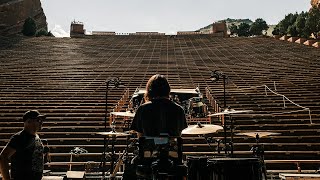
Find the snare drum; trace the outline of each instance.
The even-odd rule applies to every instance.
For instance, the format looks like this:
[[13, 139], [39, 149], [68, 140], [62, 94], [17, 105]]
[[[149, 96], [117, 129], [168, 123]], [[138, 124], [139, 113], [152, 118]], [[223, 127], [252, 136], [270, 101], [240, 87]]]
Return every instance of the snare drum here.
[[208, 175], [210, 180], [262, 180], [262, 172], [260, 162], [258, 158], [216, 158], [214, 159], [209, 159], [208, 162]]
[[191, 157], [187, 157], [188, 175], [188, 180], [207, 180], [208, 178], [207, 164], [208, 158], [203, 156], [189, 156]]

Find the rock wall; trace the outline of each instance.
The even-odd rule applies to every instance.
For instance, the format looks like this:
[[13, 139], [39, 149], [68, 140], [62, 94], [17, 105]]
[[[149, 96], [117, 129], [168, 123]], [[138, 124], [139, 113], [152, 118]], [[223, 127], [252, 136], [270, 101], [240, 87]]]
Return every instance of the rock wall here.
[[311, 0], [311, 3], [312, 7], [316, 7], [320, 9], [320, 0]]
[[46, 17], [43, 11], [40, 0], [0, 0], [0, 35], [7, 36], [21, 33], [24, 22], [26, 18], [31, 17], [37, 22], [38, 29], [43, 28], [47, 30], [47, 26]]

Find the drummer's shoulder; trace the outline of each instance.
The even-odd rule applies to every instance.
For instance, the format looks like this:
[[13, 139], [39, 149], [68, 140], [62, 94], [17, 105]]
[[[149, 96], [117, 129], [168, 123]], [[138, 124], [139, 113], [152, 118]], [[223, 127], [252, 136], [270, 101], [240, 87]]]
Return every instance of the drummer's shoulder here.
[[179, 104], [175, 102], [172, 102], [172, 104], [174, 104], [177, 109], [183, 112], [184, 112], [184, 108]]
[[144, 107], [142, 106], [147, 106], [153, 103], [150, 101], [148, 101], [144, 103], [140, 106]]

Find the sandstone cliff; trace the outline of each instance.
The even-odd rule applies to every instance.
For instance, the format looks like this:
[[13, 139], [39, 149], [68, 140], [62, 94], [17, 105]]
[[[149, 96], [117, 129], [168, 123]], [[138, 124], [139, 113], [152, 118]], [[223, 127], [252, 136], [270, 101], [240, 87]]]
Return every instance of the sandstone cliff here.
[[316, 7], [320, 9], [320, 0], [311, 0], [311, 3], [312, 7]]
[[25, 20], [28, 17], [32, 17], [37, 23], [38, 29], [41, 28], [45, 28], [47, 31], [47, 26], [46, 17], [43, 11], [40, 0], [0, 0], [0, 35], [4, 35], [4, 36], [16, 34], [21, 33], [22, 28]]

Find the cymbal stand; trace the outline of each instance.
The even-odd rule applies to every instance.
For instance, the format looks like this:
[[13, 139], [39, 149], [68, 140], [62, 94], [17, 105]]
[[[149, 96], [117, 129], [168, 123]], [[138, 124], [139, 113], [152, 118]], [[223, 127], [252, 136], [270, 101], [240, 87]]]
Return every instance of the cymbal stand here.
[[259, 134], [256, 134], [256, 146], [254, 146], [250, 149], [253, 151], [253, 155], [258, 158], [259, 158], [262, 171], [263, 175], [265, 179], [266, 180], [267, 180], [266, 165], [265, 167], [264, 158], [264, 148], [263, 144], [259, 144], [260, 139]]
[[[214, 140], [215, 143], [215, 141], [212, 137], [208, 137], [204, 135], [205, 136], [198, 135], [198, 137], [203, 137], [206, 141], [206, 142], [209, 146], [209, 147], [212, 151], [216, 151], [215, 150], [211, 145], [211, 144]], [[219, 154], [220, 154], [220, 150], [217, 149]], [[219, 146], [218, 147], [219, 149]]]
[[227, 145], [227, 126], [226, 121], [224, 116], [223, 126], [224, 134], [224, 147], [225, 155], [229, 154], [228, 153], [228, 151], [227, 148], [228, 150]]
[[[111, 136], [111, 146], [110, 163], [110, 176], [111, 174], [114, 170], [115, 154], [115, 146], [116, 136]], [[103, 153], [103, 161], [102, 165], [103, 163], [102, 172], [102, 179], [105, 179], [106, 170], [105, 169], [107, 157], [106, 159], [106, 153], [108, 146], [107, 146]], [[108, 142], [110, 141], [108, 137]], [[112, 179], [112, 177], [109, 178]]]
[[[111, 152], [112, 150], [111, 154], [111, 158], [110, 167], [111, 165], [110, 170], [110, 175], [114, 170], [115, 155], [115, 146], [116, 136], [112, 136], [111, 146], [112, 144], [111, 148]], [[110, 179], [112, 179], [115, 177], [111, 178], [110, 176]]]
[[234, 147], [233, 140], [233, 136], [234, 122], [232, 118], [231, 114], [229, 114], [229, 118], [231, 123], [230, 126], [231, 141], [229, 142], [231, 149], [231, 157], [233, 157]]
[[[102, 179], [105, 179], [106, 165], [107, 158], [106, 156], [106, 152], [107, 152], [110, 140], [110, 137], [111, 137], [111, 146], [110, 169], [110, 174], [112, 173], [114, 169], [115, 155], [115, 145], [116, 137], [117, 136], [113, 135], [112, 136], [108, 136], [108, 143], [106, 143], [106, 136], [104, 139], [104, 149], [102, 157], [102, 162], [100, 164], [100, 170], [102, 167]], [[115, 129], [115, 123], [114, 120], [110, 126], [112, 130], [112, 132], [116, 132]], [[111, 177], [110, 178], [111, 180]]]
[[127, 136], [126, 142], [126, 146], [125, 151], [124, 149], [121, 155], [120, 153], [118, 160], [116, 161], [114, 169], [111, 172], [110, 179], [114, 179], [116, 177], [116, 173], [118, 172], [121, 165], [124, 164], [125, 166], [126, 167], [130, 162], [128, 153], [129, 149], [130, 148], [135, 145], [137, 141], [136, 140], [132, 141], [129, 145], [129, 141], [131, 137], [129, 136]]
[[100, 170], [102, 170], [102, 176], [104, 179], [105, 175], [105, 170], [106, 172], [105, 166], [106, 168], [107, 155], [106, 153], [108, 148], [109, 140], [109, 136], [108, 139], [108, 144], [105, 136], [104, 139], [104, 149], [102, 155], [101, 161], [99, 167]]
[[[226, 96], [226, 82], [228, 78], [228, 76], [222, 72], [221, 72], [217, 70], [211, 72], [210, 80], [213, 82], [215, 82], [219, 81], [220, 77], [224, 78], [223, 79], [223, 101], [224, 103], [223, 110], [226, 110], [227, 109]], [[224, 133], [224, 139], [225, 151], [226, 156], [228, 152], [227, 147], [227, 128], [226, 123], [224, 118], [224, 127], [223, 125]]]
[[217, 146], [217, 151], [219, 155], [220, 153], [220, 145], [221, 141], [222, 140], [218, 139], [215, 141], [218, 143]]

